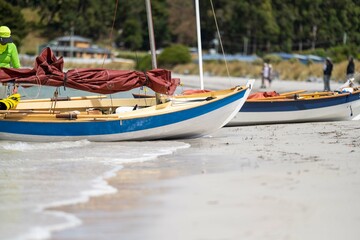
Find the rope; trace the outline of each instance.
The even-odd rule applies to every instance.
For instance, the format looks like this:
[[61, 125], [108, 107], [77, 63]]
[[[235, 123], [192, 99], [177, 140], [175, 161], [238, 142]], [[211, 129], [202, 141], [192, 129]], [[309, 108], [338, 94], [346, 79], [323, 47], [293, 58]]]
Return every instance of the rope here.
[[[116, 3], [115, 9], [113, 17], [112, 27], [110, 33], [109, 37], [110, 43], [112, 42], [113, 32], [116, 18], [118, 5], [119, 0], [117, 0]], [[103, 67], [105, 63], [105, 54], [104, 56], [102, 66]], [[110, 48], [111, 50], [111, 47]]]
[[214, 9], [213, 3], [212, 0], [210, 0], [212, 11], [214, 18], [215, 23], [217, 31], [217, 33], [219, 40], [223, 56], [227, 72], [229, 78], [230, 80], [230, 75], [228, 65], [226, 59], [224, 50], [223, 45], [221, 38], [221, 36], [218, 25], [216, 15]]
[[144, 86], [148, 86], [149, 82], [150, 82], [149, 78], [146, 73], [146, 71], [143, 71], [145, 78], [146, 81], [145, 82]]
[[59, 93], [58, 90], [58, 88], [56, 88], [55, 92], [53, 94], [54, 98], [53, 96], [54, 101], [51, 102], [51, 106], [49, 110], [54, 113], [55, 111], [56, 106]]
[[[115, 10], [114, 12], [112, 25], [109, 37], [110, 42], [112, 42], [113, 32], [116, 18], [118, 6], [119, 0], [117, 0], [116, 3]], [[113, 101], [112, 94], [109, 94], [111, 101], [111, 105], [112, 107], [111, 106], [109, 110], [111, 113], [113, 106]], [[103, 67], [104, 67], [105, 61], [106, 59], [104, 54], [104, 56], [102, 66]], [[110, 48], [111, 50], [111, 47]]]
[[66, 87], [67, 77], [67, 72], [65, 72], [64, 75], [63, 81], [63, 85], [64, 91], [66, 91]]
[[[21, 95], [28, 97], [26, 98], [31, 99], [36, 99], [40, 96], [41, 88], [42, 90], [42, 85], [39, 83], [41, 82], [36, 72], [36, 76], [37, 84], [35, 84], [37, 88], [37, 93], [35, 93], [35, 96], [30, 96], [30, 94], [28, 94], [28, 92], [24, 89], [26, 89], [25, 87], [19, 88], [19, 91], [23, 92], [24, 94]], [[21, 86], [21, 85], [22, 84], [18, 85]], [[34, 86], [33, 86], [34, 88], [36, 87]]]

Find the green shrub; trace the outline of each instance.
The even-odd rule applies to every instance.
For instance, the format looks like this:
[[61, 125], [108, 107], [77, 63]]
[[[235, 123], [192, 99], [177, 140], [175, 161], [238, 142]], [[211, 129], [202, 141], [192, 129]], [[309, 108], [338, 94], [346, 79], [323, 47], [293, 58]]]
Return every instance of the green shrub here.
[[258, 58], [256, 60], [252, 62], [253, 65], [258, 66], [263, 66], [264, 61], [262, 60], [264, 59]]
[[141, 58], [140, 59], [140, 60], [136, 62], [136, 67], [135, 65], [136, 70], [143, 71], [151, 70], [152, 68], [152, 62], [151, 55], [146, 55]]
[[326, 51], [322, 48], [316, 48], [318, 49], [312, 50], [304, 51], [304, 54], [309, 54], [319, 56], [324, 58], [328, 56], [327, 55]]
[[136, 61], [140, 58], [144, 57], [145, 56], [149, 54], [144, 52], [124, 51], [119, 51], [116, 56], [118, 58], [130, 59]]
[[360, 60], [360, 53], [355, 55], [354, 56], [355, 59]]
[[269, 63], [275, 64], [279, 63], [283, 60], [282, 59], [280, 56], [269, 54], [270, 55], [266, 55], [263, 57], [264, 61], [271, 62]]
[[177, 44], [166, 48], [162, 51], [158, 57], [158, 62], [159, 66], [166, 68], [170, 68], [178, 64], [183, 64], [190, 63], [191, 61], [191, 56], [189, 51], [187, 47], [182, 45]]
[[359, 50], [359, 49], [357, 46], [353, 45], [342, 45], [334, 47], [328, 49], [328, 53], [334, 62], [339, 62], [347, 60], [349, 56], [356, 56]]
[[300, 62], [299, 59], [295, 58], [292, 58], [288, 60], [290, 63], [294, 64], [295, 63], [299, 63]]
[[314, 61], [310, 59], [309, 59], [306, 64], [308, 66], [312, 65], [313, 63], [314, 65]]

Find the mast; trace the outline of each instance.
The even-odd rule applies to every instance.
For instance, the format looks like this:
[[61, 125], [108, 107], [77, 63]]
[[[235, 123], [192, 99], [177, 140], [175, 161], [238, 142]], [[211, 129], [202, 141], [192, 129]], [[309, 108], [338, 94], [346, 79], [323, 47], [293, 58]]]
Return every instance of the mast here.
[[152, 68], [155, 69], [157, 68], [156, 52], [155, 45], [154, 31], [152, 17], [152, 13], [150, 0], [145, 0], [146, 4], [147, 19], [148, 25], [149, 39], [150, 43], [150, 47], [152, 59]]
[[[148, 27], [149, 38], [151, 54], [152, 64], [152, 68], [155, 69], [157, 68], [156, 51], [155, 44], [154, 31], [152, 17], [151, 3], [150, 0], [145, 0], [146, 6], [147, 17]], [[159, 93], [155, 93], [156, 99], [156, 103], [161, 103], [160, 96], [160, 94]]]
[[198, 50], [198, 59], [200, 79], [200, 87], [202, 91], [204, 88], [203, 73], [203, 69], [202, 50], [202, 44], [201, 35], [200, 20], [199, 1], [200, 0], [195, 0], [196, 21], [197, 36]]

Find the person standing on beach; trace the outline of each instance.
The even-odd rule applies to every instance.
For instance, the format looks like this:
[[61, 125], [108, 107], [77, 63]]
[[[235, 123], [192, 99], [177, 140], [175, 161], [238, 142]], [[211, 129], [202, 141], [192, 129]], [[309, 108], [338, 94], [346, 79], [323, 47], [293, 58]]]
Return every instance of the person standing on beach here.
[[[11, 30], [6, 26], [0, 26], [0, 67], [13, 68], [19, 68], [21, 67], [19, 58], [17, 48], [13, 41], [11, 34]], [[6, 95], [6, 87], [1, 85], [0, 86], [0, 98], [4, 98], [4, 95]], [[18, 90], [14, 87], [14, 92]]]
[[323, 70], [324, 76], [324, 91], [331, 91], [330, 86], [330, 80], [333, 68], [333, 65], [330, 58], [326, 58], [326, 60], [324, 66], [324, 72]]
[[350, 56], [349, 59], [348, 66], [347, 64], [346, 76], [347, 80], [353, 77], [355, 72], [355, 66], [353, 57]]
[[266, 88], [265, 83], [265, 72], [267, 68], [267, 64], [268, 63], [264, 62], [261, 73], [261, 87], [259, 88]]
[[262, 73], [262, 79], [261, 88], [266, 88], [266, 82], [267, 80], [269, 86], [270, 88], [271, 80], [272, 68], [271, 64], [267, 61], [266, 61], [263, 66]]

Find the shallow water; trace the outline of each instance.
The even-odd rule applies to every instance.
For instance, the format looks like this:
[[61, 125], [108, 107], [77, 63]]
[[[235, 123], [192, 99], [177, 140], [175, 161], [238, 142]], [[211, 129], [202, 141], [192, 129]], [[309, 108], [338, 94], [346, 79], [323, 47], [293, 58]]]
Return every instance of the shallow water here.
[[[118, 190], [107, 184], [106, 179], [112, 176], [122, 168], [124, 163], [147, 161], [156, 159], [159, 155], [170, 154], [180, 148], [185, 148], [190, 146], [182, 142], [168, 141], [101, 143], [95, 143], [84, 140], [75, 142], [37, 143], [0, 141], [0, 240], [17, 239], [21, 240], [32, 239], [45, 239], [50, 237], [52, 231], [59, 230], [79, 225], [81, 221], [74, 216], [63, 212], [44, 210], [52, 207], [88, 201], [89, 197], [113, 193]], [[22, 99], [52, 98], [56, 88], [41, 86], [35, 86], [28, 88], [18, 87]], [[98, 94], [60, 87], [58, 91], [59, 96], [65, 97], [98, 95]], [[128, 92], [123, 92], [111, 95], [112, 98], [123, 97], [132, 98], [131, 93], [144, 93], [144, 89], [139, 88]], [[10, 86], [4, 90], [9, 94], [12, 88]], [[150, 95], [152, 90], [147, 89]]]
[[47, 208], [82, 202], [86, 202], [91, 196], [115, 193], [117, 190], [107, 184], [106, 179], [112, 176], [122, 168], [124, 163], [137, 162], [153, 160], [161, 155], [173, 153], [176, 149], [189, 147], [186, 143], [171, 141], [131, 142], [105, 143], [95, 143], [85, 140], [76, 142], [44, 143], [33, 143], [0, 141], [0, 239], [45, 239], [49, 237], [52, 231], [72, 227], [81, 224], [81, 220], [68, 213], [44, 210]]

